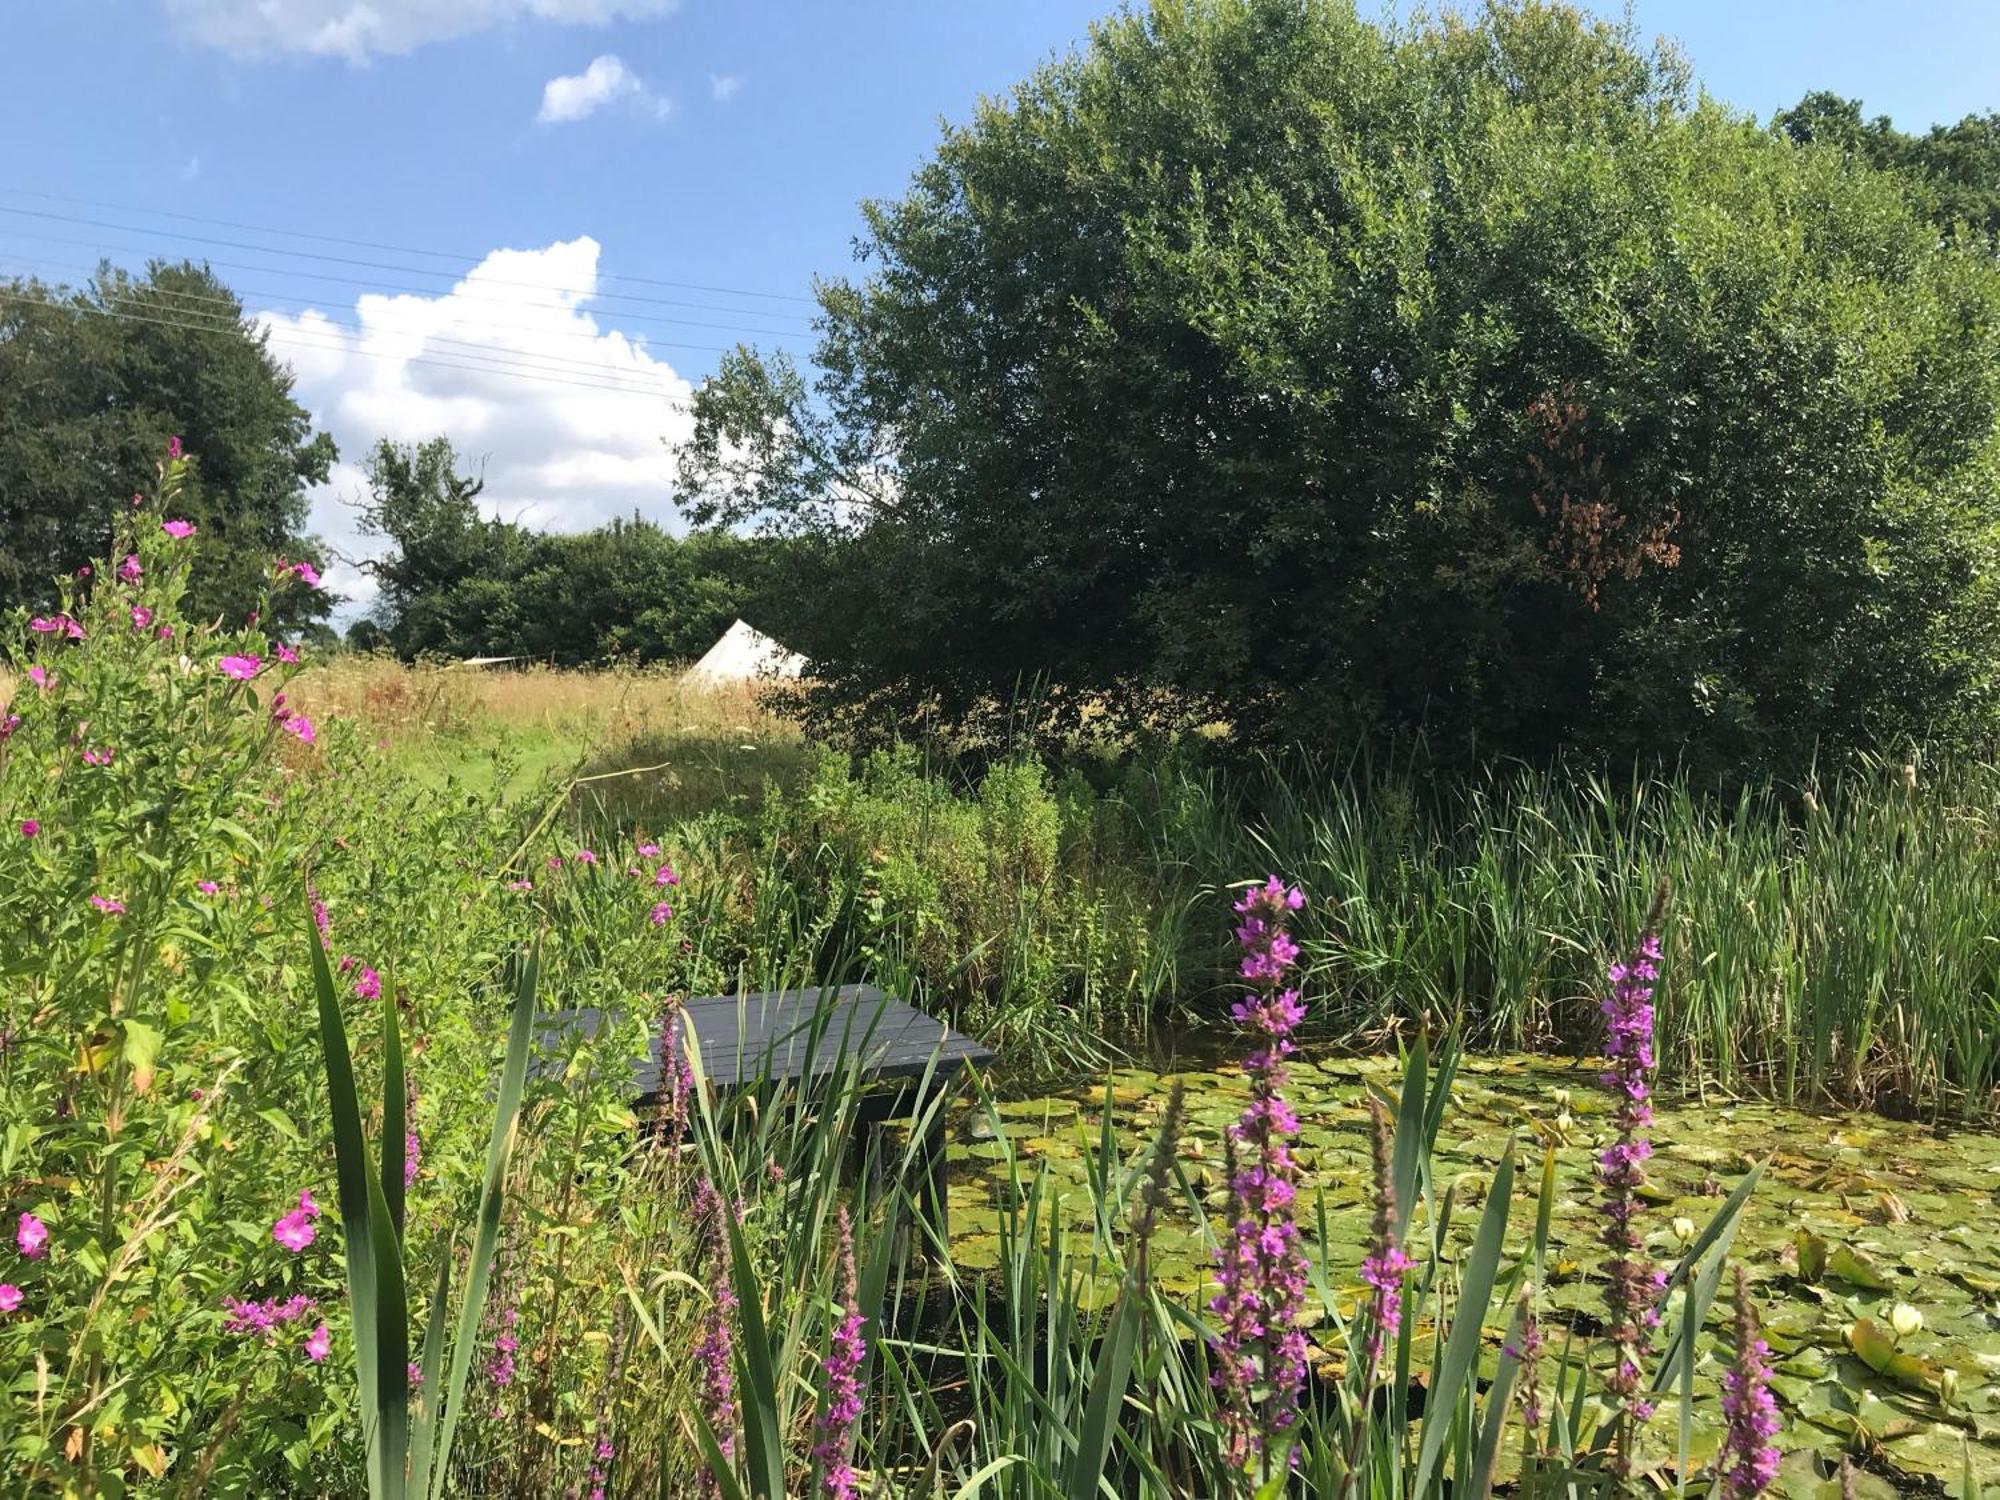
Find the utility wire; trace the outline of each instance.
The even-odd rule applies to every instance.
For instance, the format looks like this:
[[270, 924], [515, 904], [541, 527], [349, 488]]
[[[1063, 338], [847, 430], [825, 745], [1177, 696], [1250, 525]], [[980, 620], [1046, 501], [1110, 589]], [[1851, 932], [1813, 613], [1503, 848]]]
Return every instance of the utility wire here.
[[[574, 378], [536, 366], [497, 361], [463, 362], [420, 356], [409, 356], [316, 341], [289, 329], [258, 325], [272, 340], [313, 350], [387, 360], [400, 364], [484, 374], [497, 379], [532, 380], [555, 385], [625, 394], [658, 397], [665, 408], [691, 413], [692, 405], [665, 395], [674, 387], [652, 382], [650, 377], [638, 376], [605, 382]], [[192, 322], [146, 316], [112, 309], [55, 302], [0, 290], [0, 303], [13, 303], [65, 311], [80, 316], [95, 316], [186, 332], [212, 334], [240, 332], [235, 321]]]
[[[309, 240], [355, 248], [451, 260], [478, 262], [485, 256], [397, 245], [296, 230], [274, 228], [234, 220], [206, 217], [159, 209], [145, 209], [82, 198], [0, 186], [0, 193], [43, 201], [247, 231], [264, 235]], [[607, 279], [672, 288], [779, 301], [814, 303], [815, 299], [808, 296], [684, 282], [620, 273], [599, 273]]]
[[[211, 237], [38, 210], [0, 206], [0, 213], [130, 234], [184, 240], [194, 243], [400, 274], [462, 280], [471, 272], [434, 270], [360, 258], [289, 249], [236, 240]], [[591, 299], [626, 301], [649, 305], [683, 306], [679, 301], [636, 294], [554, 286], [540, 282], [486, 276], [485, 285], [514, 287]], [[749, 309], [724, 309], [753, 316], [760, 315]], [[761, 316], [802, 317], [806, 314], [765, 314]], [[441, 295], [435, 288], [427, 295]]]

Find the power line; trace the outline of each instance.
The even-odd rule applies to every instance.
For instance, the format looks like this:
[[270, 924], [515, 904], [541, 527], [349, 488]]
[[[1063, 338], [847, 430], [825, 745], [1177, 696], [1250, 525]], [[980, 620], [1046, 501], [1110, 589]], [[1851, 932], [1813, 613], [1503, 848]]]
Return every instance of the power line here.
[[[514, 332], [534, 335], [539, 338], [552, 337], [597, 341], [623, 330], [591, 332], [581, 330], [541, 329], [525, 324], [456, 318], [453, 325], [475, 331]], [[317, 312], [331, 324], [367, 332], [365, 324], [345, 324], [320, 309], [313, 299], [263, 288], [233, 285], [229, 289], [241, 297], [254, 297], [264, 301], [294, 304], [303, 310]], [[620, 321], [641, 321], [759, 335], [774, 338], [794, 338], [803, 336], [768, 330], [739, 329], [732, 326], [688, 320], [656, 318], [630, 318], [621, 316]], [[10, 254], [5, 258], [14, 264], [36, 266], [66, 275], [90, 278], [96, 270], [38, 257]], [[206, 301], [225, 308], [234, 307], [230, 299], [218, 296], [206, 297], [191, 292], [171, 291], [171, 295], [192, 300]], [[141, 288], [164, 295], [170, 291], [154, 283], [141, 282]], [[580, 315], [579, 310], [571, 309], [572, 316]], [[501, 303], [508, 306], [522, 306], [518, 303]], [[57, 238], [46, 236], [30, 236], [36, 238]]]
[[[541, 366], [508, 362], [464, 362], [420, 356], [406, 356], [316, 341], [300, 335], [298, 331], [259, 325], [271, 339], [312, 350], [394, 361], [399, 364], [483, 374], [497, 379], [532, 380], [559, 386], [659, 398], [661, 406], [684, 413], [693, 412], [691, 404], [666, 396], [671, 386], [653, 383], [650, 376], [619, 377], [603, 382], [573, 378], [559, 372], [549, 373]], [[36, 298], [0, 290], [0, 301], [66, 311], [79, 316], [94, 316], [187, 332], [212, 334], [238, 331], [234, 322], [188, 322]]]
[[[40, 210], [0, 206], [0, 213], [144, 236], [184, 240], [192, 243], [323, 262], [399, 274], [464, 280], [469, 272], [443, 271], [318, 252], [298, 250], [89, 218]], [[545, 283], [490, 277], [484, 279], [486, 285], [508, 286], [593, 299], [610, 299], [650, 305], [683, 306], [679, 301], [636, 294], [554, 286]], [[719, 309], [752, 316], [805, 317], [801, 314], [758, 314], [749, 309]], [[429, 295], [442, 295], [434, 289]]]
[[[140, 208], [69, 196], [0, 186], [0, 193], [121, 213], [131, 213], [240, 230], [277, 237], [303, 239], [350, 247], [433, 258], [479, 262], [485, 256], [443, 251], [328, 235], [315, 232], [273, 228], [235, 220], [207, 217], [165, 210]], [[622, 273], [599, 273], [607, 279], [672, 288], [770, 300], [815, 303], [815, 298], [800, 295], [675, 281]]]

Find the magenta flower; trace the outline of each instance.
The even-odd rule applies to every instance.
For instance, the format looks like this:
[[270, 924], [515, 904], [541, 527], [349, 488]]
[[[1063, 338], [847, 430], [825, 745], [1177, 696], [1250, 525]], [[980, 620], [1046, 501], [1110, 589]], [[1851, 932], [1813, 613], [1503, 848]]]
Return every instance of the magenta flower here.
[[170, 460], [179, 460], [182, 456], [182, 444], [180, 436], [176, 435], [170, 438], [168, 446], [168, 456]]
[[220, 669], [225, 676], [238, 681], [247, 681], [256, 676], [262, 665], [260, 658], [253, 654], [223, 656], [218, 663]]
[[32, 1213], [23, 1211], [19, 1216], [16, 1235], [18, 1252], [27, 1259], [40, 1259], [46, 1252], [48, 1233], [46, 1224]]
[[320, 582], [320, 576], [313, 564], [308, 561], [289, 562], [281, 558], [278, 563], [279, 574], [292, 574], [311, 587], [317, 587]]
[[[701, 1226], [708, 1267], [713, 1273], [715, 1293], [702, 1319], [702, 1329], [695, 1355], [704, 1414], [719, 1451], [726, 1460], [734, 1457], [739, 1411], [733, 1389], [733, 1345], [731, 1318], [737, 1304], [726, 1268], [727, 1253], [723, 1214], [727, 1211], [711, 1181], [704, 1177], [698, 1186], [692, 1210], [695, 1222]], [[704, 1469], [700, 1492], [707, 1497], [721, 1494], [714, 1475]]]
[[20, 833], [23, 838], [32, 840], [39, 835], [41, 825], [36, 819], [30, 818], [22, 821], [20, 825]]
[[812, 1455], [822, 1467], [822, 1486], [828, 1500], [857, 1500], [860, 1479], [850, 1462], [856, 1426], [862, 1411], [860, 1373], [867, 1353], [862, 1331], [865, 1321], [860, 1311], [852, 1226], [844, 1205], [838, 1211], [842, 1319], [833, 1332], [830, 1349], [823, 1363], [825, 1389], [818, 1420], [819, 1438]]
[[655, 878], [655, 885], [661, 887], [671, 887], [676, 886], [680, 883], [678, 875], [669, 867], [663, 865], [657, 872]]
[[573, 856], [575, 862], [585, 865], [593, 866], [597, 864], [597, 856], [591, 849], [585, 848], [577, 851]]
[[114, 750], [110, 746], [101, 748], [87, 749], [82, 752], [81, 759], [85, 764], [93, 766], [106, 766], [111, 764], [114, 758]]
[[1306, 1340], [1298, 1325], [1308, 1272], [1295, 1220], [1298, 1169], [1290, 1148], [1300, 1126], [1282, 1091], [1288, 1079], [1283, 1060], [1295, 1049], [1289, 1037], [1305, 1014], [1299, 990], [1280, 987], [1298, 952], [1282, 923], [1305, 903], [1302, 892], [1272, 876], [1263, 887], [1250, 889], [1233, 908], [1243, 920], [1236, 933], [1245, 955], [1240, 970], [1253, 987], [1231, 1012], [1255, 1040], [1243, 1066], [1251, 1081], [1251, 1101], [1227, 1136], [1228, 1189], [1234, 1225], [1218, 1251], [1217, 1294], [1208, 1305], [1222, 1323], [1211, 1342], [1218, 1359], [1212, 1381], [1221, 1399], [1220, 1417], [1231, 1462], [1242, 1469], [1264, 1457], [1272, 1441], [1295, 1425], [1306, 1368]]
[[1380, 1360], [1385, 1348], [1400, 1332], [1404, 1279], [1413, 1267], [1397, 1236], [1398, 1205], [1393, 1171], [1392, 1140], [1386, 1111], [1380, 1100], [1371, 1095], [1368, 1101], [1371, 1113], [1371, 1139], [1375, 1184], [1375, 1208], [1371, 1249], [1361, 1268], [1362, 1280], [1373, 1289], [1369, 1354], [1371, 1364]]
[[313, 1243], [316, 1233], [313, 1221], [321, 1211], [308, 1190], [302, 1190], [298, 1207], [277, 1220], [273, 1228], [273, 1238], [282, 1247], [295, 1253], [302, 1251]]
[[169, 519], [162, 522], [162, 529], [171, 539], [184, 540], [194, 535], [197, 529], [193, 523], [180, 519]]
[[1735, 1359], [1723, 1378], [1722, 1409], [1726, 1426], [1722, 1463], [1723, 1493], [1727, 1500], [1755, 1500], [1776, 1478], [1781, 1455], [1774, 1441], [1781, 1424], [1770, 1384], [1769, 1345], [1759, 1336], [1758, 1321], [1742, 1265], [1735, 1266]]
[[120, 577], [127, 583], [136, 583], [143, 575], [143, 568], [136, 554], [128, 554], [123, 561], [119, 570]]
[[660, 852], [660, 847], [654, 843], [649, 842], [639, 844], [636, 851], [638, 855], [644, 858], [656, 858]]
[[280, 1327], [300, 1318], [316, 1306], [314, 1299], [300, 1294], [287, 1299], [270, 1298], [260, 1301], [226, 1298], [223, 1303], [226, 1314], [224, 1332], [238, 1336], [272, 1334]]
[[1613, 1437], [1612, 1468], [1621, 1478], [1630, 1476], [1633, 1455], [1629, 1427], [1650, 1417], [1653, 1405], [1640, 1395], [1642, 1369], [1659, 1316], [1654, 1302], [1667, 1277], [1642, 1256], [1643, 1240], [1634, 1225], [1651, 1145], [1645, 1134], [1652, 1122], [1650, 1078], [1654, 1065], [1654, 1011], [1651, 1001], [1662, 949], [1650, 921], [1629, 961], [1609, 966], [1610, 992], [1601, 1005], [1607, 1027], [1605, 1050], [1614, 1067], [1604, 1080], [1616, 1093], [1616, 1139], [1599, 1157], [1606, 1223], [1600, 1237], [1612, 1254], [1606, 1266], [1608, 1331], [1617, 1351], [1607, 1383], [1619, 1415]]
[[663, 901], [654, 905], [649, 914], [649, 920], [653, 926], [663, 926], [673, 915], [671, 907], [669, 903]]
[[30, 680], [39, 688], [46, 688], [52, 679], [43, 667], [38, 664], [30, 668], [28, 674]]
[[293, 735], [305, 744], [313, 744], [316, 740], [316, 731], [313, 722], [306, 715], [294, 713], [286, 716], [279, 722], [282, 730]]
[[162, 640], [167, 640], [174, 637], [174, 627], [169, 624], [161, 624], [156, 628], [155, 635]]
[[276, 648], [278, 657], [281, 662], [289, 665], [299, 663], [299, 653], [281, 641]]
[[11, 1313], [19, 1308], [23, 1301], [23, 1294], [20, 1288], [10, 1283], [0, 1283], [0, 1313]]
[[154, 614], [150, 607], [136, 606], [129, 611], [134, 630], [146, 630], [152, 625]]
[[21, 716], [10, 709], [0, 712], [0, 741], [7, 739], [17, 730], [22, 722]]
[[354, 993], [357, 998], [369, 1000], [378, 999], [382, 993], [379, 975], [373, 968], [363, 966], [354, 985]]
[[331, 1346], [330, 1333], [326, 1324], [322, 1320], [309, 1334], [304, 1344], [304, 1351], [310, 1361], [316, 1364], [325, 1360], [330, 1352]]
[[36, 616], [30, 620], [30, 631], [43, 634], [59, 633], [65, 628], [66, 617], [60, 615], [52, 618]]
[[506, 888], [511, 891], [524, 892], [530, 892], [534, 889], [532, 881], [527, 879], [519, 879], [507, 883]]
[[213, 895], [219, 892], [220, 887], [216, 882], [209, 880], [197, 881], [197, 890], [206, 895]]
[[89, 898], [89, 904], [105, 915], [117, 915], [125, 913], [126, 908], [123, 902], [116, 898], [109, 898], [94, 894]]

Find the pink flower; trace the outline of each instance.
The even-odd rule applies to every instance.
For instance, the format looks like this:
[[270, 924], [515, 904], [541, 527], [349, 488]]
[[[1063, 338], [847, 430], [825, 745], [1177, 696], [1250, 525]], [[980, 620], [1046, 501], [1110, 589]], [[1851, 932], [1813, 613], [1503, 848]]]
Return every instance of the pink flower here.
[[638, 845], [637, 852], [642, 858], [656, 858], [660, 853], [660, 847], [655, 843], [648, 842]]
[[302, 714], [290, 714], [283, 719], [280, 726], [284, 731], [293, 735], [306, 744], [314, 744], [316, 739], [315, 727], [310, 719]]
[[281, 641], [276, 648], [279, 660], [286, 664], [297, 664], [299, 660], [298, 653]]
[[27, 1259], [39, 1259], [44, 1255], [48, 1232], [46, 1224], [31, 1212], [22, 1212], [19, 1217], [16, 1236], [19, 1253]]
[[260, 658], [253, 654], [225, 656], [221, 658], [218, 665], [223, 674], [233, 680], [246, 681], [257, 675], [262, 665]]
[[216, 882], [208, 880], [197, 881], [197, 889], [205, 895], [214, 895], [220, 890], [219, 886]]
[[37, 687], [45, 688], [52, 679], [43, 667], [36, 664], [29, 669], [28, 675], [30, 679]]
[[649, 919], [652, 925], [659, 926], [664, 925], [673, 915], [670, 904], [664, 901], [654, 905], [649, 914]]
[[171, 639], [174, 635], [174, 627], [168, 624], [160, 624], [155, 631], [157, 638], [164, 640]]
[[162, 530], [171, 538], [178, 540], [187, 539], [195, 534], [196, 528], [194, 524], [182, 519], [170, 519], [162, 522]]
[[7, 1283], [0, 1283], [0, 1313], [10, 1313], [22, 1306], [23, 1294], [17, 1286]]
[[325, 1322], [320, 1322], [309, 1334], [304, 1344], [304, 1350], [309, 1360], [316, 1364], [325, 1360], [330, 1352], [331, 1343], [329, 1330]]
[[119, 571], [120, 576], [125, 582], [132, 583], [137, 582], [143, 575], [143, 568], [138, 557], [133, 554], [128, 554], [121, 565]]
[[546, 866], [550, 871], [561, 870], [563, 863], [561, 857], [556, 855], [550, 855], [546, 861]]
[[104, 766], [112, 763], [114, 756], [114, 751], [110, 746], [99, 749], [86, 749], [82, 754], [81, 758], [85, 764], [96, 766]]
[[679, 885], [679, 877], [669, 866], [661, 866], [657, 872], [655, 878], [656, 885], [662, 887], [670, 887]]
[[572, 858], [578, 863], [593, 866], [597, 864], [597, 857], [593, 850], [586, 848], [577, 851]]
[[321, 1211], [312, 1198], [308, 1189], [301, 1192], [299, 1207], [276, 1220], [272, 1232], [274, 1240], [282, 1247], [295, 1253], [302, 1251], [313, 1243], [316, 1233], [313, 1221]]
[[278, 566], [280, 574], [287, 573], [294, 575], [310, 587], [317, 587], [320, 582], [320, 576], [313, 564], [307, 561], [289, 562], [280, 558]]
[[135, 630], [144, 630], [150, 627], [153, 621], [153, 612], [150, 608], [140, 606], [131, 608], [130, 616]]
[[4, 741], [16, 731], [22, 722], [21, 715], [8, 710], [0, 712], [0, 741]]
[[381, 992], [380, 978], [376, 970], [363, 966], [354, 986], [354, 994], [361, 999], [379, 999]]
[[53, 618], [36, 616], [30, 620], [30, 629], [35, 632], [43, 634], [58, 633], [64, 629], [64, 617], [58, 616]]
[[519, 879], [506, 884], [508, 890], [520, 892], [530, 892], [534, 889], [532, 882], [527, 879]]
[[124, 903], [116, 898], [108, 898], [98, 895], [93, 895], [88, 898], [91, 905], [104, 914], [111, 915], [123, 914], [126, 910]]
[[182, 445], [181, 438], [177, 435], [170, 438], [168, 446], [168, 456], [170, 460], [179, 460], [182, 456]]
[[23, 838], [30, 839], [37, 837], [40, 831], [39, 821], [31, 818], [21, 821], [20, 831]]

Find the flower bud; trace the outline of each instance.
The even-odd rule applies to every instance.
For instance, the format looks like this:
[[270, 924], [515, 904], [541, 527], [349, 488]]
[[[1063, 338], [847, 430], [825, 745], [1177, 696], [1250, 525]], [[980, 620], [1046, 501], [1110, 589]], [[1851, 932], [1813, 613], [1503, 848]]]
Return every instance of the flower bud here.
[[1685, 1246], [1695, 1237], [1696, 1227], [1692, 1218], [1685, 1216], [1676, 1216], [1671, 1223], [1671, 1229], [1678, 1242]]

